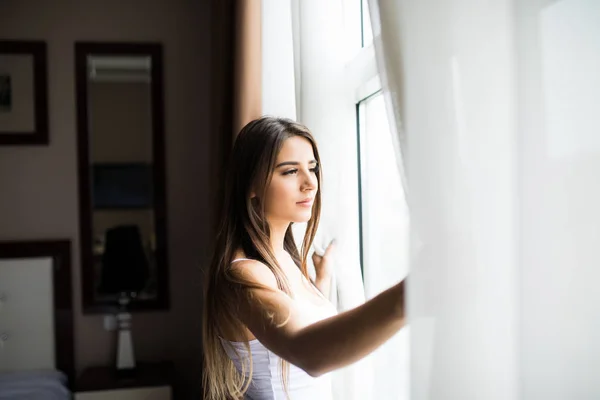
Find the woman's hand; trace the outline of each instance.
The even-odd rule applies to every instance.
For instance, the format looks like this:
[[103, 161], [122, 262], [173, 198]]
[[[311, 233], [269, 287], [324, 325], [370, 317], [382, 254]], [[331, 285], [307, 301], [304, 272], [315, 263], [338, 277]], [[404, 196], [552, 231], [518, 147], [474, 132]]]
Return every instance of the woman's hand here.
[[335, 251], [336, 247], [335, 238], [329, 245], [322, 256], [318, 255], [317, 252], [313, 253], [312, 258], [315, 268], [316, 275], [316, 279], [332, 277], [333, 273], [333, 266], [334, 262], [333, 258]]
[[329, 293], [331, 281], [333, 275], [334, 261], [334, 255], [336, 247], [335, 240], [333, 240], [329, 245], [322, 256], [321, 256], [313, 252], [312, 258], [316, 274], [315, 284], [325, 297], [329, 297]]

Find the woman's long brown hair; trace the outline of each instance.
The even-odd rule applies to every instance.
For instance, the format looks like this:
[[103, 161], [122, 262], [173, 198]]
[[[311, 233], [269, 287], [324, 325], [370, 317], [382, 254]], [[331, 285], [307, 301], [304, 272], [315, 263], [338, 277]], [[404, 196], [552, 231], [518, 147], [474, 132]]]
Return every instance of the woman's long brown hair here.
[[[225, 189], [225, 196], [216, 243], [211, 263], [205, 275], [205, 284], [203, 318], [203, 345], [204, 355], [203, 384], [205, 400], [240, 399], [247, 390], [252, 378], [252, 358], [248, 340], [244, 343], [250, 358], [242, 361], [242, 371], [238, 371], [224, 349], [220, 337], [219, 320], [241, 333], [245, 328], [237, 316], [239, 297], [248, 293], [248, 289], [266, 289], [261, 286], [242, 280], [231, 273], [231, 262], [237, 250], [242, 249], [247, 258], [260, 261], [272, 271], [277, 280], [278, 288], [293, 297], [289, 284], [271, 248], [269, 226], [265, 217], [264, 198], [273, 173], [276, 160], [285, 140], [294, 136], [303, 137], [311, 143], [317, 165], [321, 165], [316, 143], [309, 130], [305, 126], [288, 119], [269, 117], [263, 117], [247, 124], [240, 132], [235, 142], [230, 160]], [[307, 268], [308, 253], [318, 226], [321, 208], [321, 169], [316, 175], [320, 187], [315, 196], [311, 218], [308, 222], [300, 253], [294, 241], [291, 224], [287, 229], [284, 240], [284, 248], [290, 255], [304, 276], [309, 279]], [[281, 365], [283, 384], [287, 391], [288, 362], [283, 361]], [[250, 198], [253, 191], [257, 197]]]

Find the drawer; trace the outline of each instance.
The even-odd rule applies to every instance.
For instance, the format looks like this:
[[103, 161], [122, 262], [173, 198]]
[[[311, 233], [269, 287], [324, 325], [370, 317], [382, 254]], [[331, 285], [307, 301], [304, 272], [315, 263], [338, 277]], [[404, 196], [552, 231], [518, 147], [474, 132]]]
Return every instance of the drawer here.
[[162, 387], [132, 388], [124, 389], [81, 392], [75, 394], [75, 400], [172, 400], [172, 392], [170, 386], [164, 386]]

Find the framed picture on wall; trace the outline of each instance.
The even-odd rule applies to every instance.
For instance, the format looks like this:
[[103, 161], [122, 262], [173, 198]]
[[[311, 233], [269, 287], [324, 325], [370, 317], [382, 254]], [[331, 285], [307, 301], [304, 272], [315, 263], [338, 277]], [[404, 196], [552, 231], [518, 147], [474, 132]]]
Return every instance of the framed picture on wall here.
[[14, 41], [0, 40], [0, 145], [45, 145], [49, 144], [48, 123], [47, 74], [47, 54], [45, 41]]

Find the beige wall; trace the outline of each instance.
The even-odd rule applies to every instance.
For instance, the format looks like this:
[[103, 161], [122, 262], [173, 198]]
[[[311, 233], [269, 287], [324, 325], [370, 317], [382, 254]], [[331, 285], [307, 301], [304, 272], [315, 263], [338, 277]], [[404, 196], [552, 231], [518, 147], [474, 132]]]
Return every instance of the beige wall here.
[[197, 391], [200, 378], [200, 322], [201, 310], [199, 265], [206, 260], [209, 220], [210, 172], [210, 154], [215, 142], [210, 136], [210, 35], [210, 1], [174, 0], [65, 1], [3, 0], [0, 4], [0, 37], [7, 39], [42, 39], [48, 44], [50, 146], [45, 147], [0, 147], [0, 240], [42, 238], [69, 238], [73, 242], [76, 360], [78, 370], [97, 364], [111, 365], [114, 353], [114, 333], [103, 331], [101, 315], [82, 315], [81, 310], [78, 216], [76, 125], [74, 74], [74, 40], [116, 41], [159, 41], [164, 43], [168, 226], [171, 302], [171, 311], [141, 313], [134, 316], [134, 335], [137, 358], [141, 360], [173, 359], [190, 387]]

